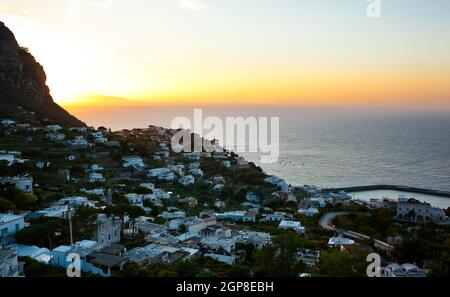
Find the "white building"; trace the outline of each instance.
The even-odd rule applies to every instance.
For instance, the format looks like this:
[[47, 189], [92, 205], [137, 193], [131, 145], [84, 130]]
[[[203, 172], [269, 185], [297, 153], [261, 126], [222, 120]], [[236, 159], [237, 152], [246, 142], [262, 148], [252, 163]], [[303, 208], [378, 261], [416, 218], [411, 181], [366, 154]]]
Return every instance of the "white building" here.
[[91, 183], [100, 182], [104, 182], [105, 180], [104, 176], [100, 173], [99, 173], [94, 172], [89, 175], [89, 180]]
[[381, 269], [381, 277], [426, 277], [426, 274], [424, 270], [420, 269], [417, 265], [411, 264], [406, 264], [400, 265], [396, 263], [391, 263], [386, 267]]
[[22, 268], [23, 268], [19, 262], [18, 261], [18, 255], [16, 251], [12, 249], [0, 249], [0, 278], [3, 277], [19, 277], [22, 273]]
[[166, 200], [171, 198], [171, 194], [167, 192], [162, 189], [154, 189], [152, 194], [146, 195], [144, 195], [144, 200]]
[[278, 227], [280, 229], [291, 229], [297, 232], [297, 233], [301, 233], [304, 234], [306, 230], [304, 226], [303, 228], [301, 225], [301, 222], [295, 221], [288, 221], [282, 220], [284, 221], [281, 221]]
[[123, 167], [128, 168], [132, 168], [138, 170], [143, 170], [145, 167], [145, 165], [141, 157], [137, 156], [127, 156], [122, 158], [123, 162]]
[[324, 197], [313, 197], [308, 199], [313, 202], [317, 202], [318, 203], [320, 208], [324, 208], [326, 205], [326, 201]]
[[432, 207], [429, 203], [424, 203], [419, 201], [415, 199], [409, 199], [404, 202], [402, 201], [397, 204], [397, 219], [421, 222], [428, 220], [432, 220], [436, 222], [446, 221], [448, 218], [445, 213], [443, 209], [437, 208]]
[[72, 259], [68, 256], [71, 254], [75, 254], [80, 256], [81, 271], [105, 277], [110, 277], [113, 269], [121, 270], [125, 261], [121, 254], [123, 250], [123, 246], [116, 244], [103, 247], [96, 242], [86, 240], [80, 243], [79, 243], [73, 247], [67, 246], [62, 246], [55, 248], [52, 252], [51, 265], [66, 268], [72, 263]]
[[270, 176], [266, 178], [263, 180], [267, 183], [277, 186], [281, 188], [284, 188], [288, 186], [286, 182], [282, 179], [279, 178], [275, 176]]
[[6, 245], [14, 240], [13, 235], [21, 230], [25, 228], [24, 217], [22, 216], [5, 213], [0, 213], [0, 246]]
[[189, 170], [194, 169], [199, 169], [201, 164], [198, 162], [192, 162], [194, 163], [189, 163], [188, 168]]
[[316, 208], [309, 208], [307, 209], [300, 209], [299, 208], [298, 213], [303, 215], [307, 217], [313, 217], [319, 214], [320, 213], [318, 209]]
[[205, 174], [204, 173], [200, 168], [192, 168], [194, 169], [190, 169], [189, 172], [192, 175], [197, 177], [201, 177]]
[[95, 208], [96, 202], [97, 201], [90, 201], [87, 197], [77, 196], [72, 196], [74, 197], [70, 197], [64, 198], [62, 199], [57, 202], [58, 205], [68, 205], [75, 208], [84, 206], [87, 207]]
[[16, 122], [13, 120], [7, 119], [5, 119], [1, 121], [1, 124], [4, 126], [10, 126], [15, 124]]
[[217, 254], [206, 254], [203, 256], [211, 258], [217, 261], [231, 266], [232, 264], [233, 266], [236, 262], [236, 257], [232, 256], [229, 256]]
[[13, 186], [17, 189], [18, 189], [26, 193], [32, 193], [33, 191], [33, 179], [31, 176], [25, 175], [24, 176], [10, 177], [1, 178], [0, 181], [0, 185], [4, 187]]
[[188, 217], [190, 218], [172, 220], [169, 224], [169, 228], [173, 230], [179, 230], [180, 226], [183, 225], [186, 227], [186, 233], [189, 234], [193, 235], [197, 235], [204, 229], [217, 223], [217, 221], [212, 219], [201, 219], [197, 217]]
[[97, 221], [97, 241], [100, 245], [105, 246], [111, 245], [120, 242], [121, 238], [121, 234], [122, 224], [121, 219], [116, 218], [112, 217], [109, 217], [105, 214], [99, 214]]
[[66, 135], [61, 133], [48, 133], [46, 136], [47, 139], [51, 141], [64, 141], [66, 139]]
[[6, 162], [7, 166], [10, 166], [14, 164], [23, 164], [26, 160], [20, 158], [21, 154], [22, 153], [16, 152], [9, 152], [3, 151], [1, 152], [0, 153], [0, 161], [2, 161]]
[[134, 193], [130, 193], [125, 195], [126, 198], [131, 205], [143, 208], [143, 195], [138, 194]]
[[328, 245], [331, 247], [338, 247], [342, 248], [345, 246], [354, 245], [355, 243], [355, 241], [351, 239], [345, 238], [341, 236], [336, 236], [338, 237], [331, 237], [328, 242]]
[[83, 133], [87, 132], [87, 127], [72, 127], [68, 129], [72, 132], [76, 132]]
[[58, 125], [48, 125], [46, 128], [47, 131], [51, 132], [56, 133], [62, 130], [63, 129], [62, 126]]
[[174, 212], [162, 212], [164, 213], [159, 216], [167, 220], [178, 219], [182, 219], [186, 217], [186, 213], [182, 211], [178, 211]]
[[263, 215], [263, 221], [268, 222], [278, 221], [280, 222], [284, 220], [291, 220], [293, 219], [293, 215], [285, 212], [275, 212], [272, 214], [267, 214]]
[[245, 222], [255, 222], [256, 220], [256, 214], [251, 212], [241, 211], [230, 211], [232, 212], [218, 213], [214, 216], [218, 219], [229, 219], [238, 222], [240, 221]]
[[194, 176], [190, 175], [188, 175], [183, 177], [178, 180], [179, 183], [186, 187], [187, 186], [195, 184], [195, 180]]
[[183, 177], [184, 175], [185, 166], [181, 164], [177, 164], [179, 165], [169, 165], [168, 168], [170, 170], [177, 174], [178, 176]]
[[157, 178], [158, 180], [165, 181], [172, 181], [176, 179], [176, 177], [175, 175], [170, 169], [166, 168], [155, 168], [157, 169], [153, 169], [149, 170], [148, 175], [151, 178]]
[[184, 157], [188, 159], [188, 160], [197, 161], [201, 159], [201, 153], [197, 152], [191, 152], [189, 153], [184, 153]]
[[147, 188], [146, 189], [154, 191], [155, 189], [155, 185], [152, 183], [141, 183], [139, 186], [143, 188]]
[[263, 232], [248, 231], [244, 231], [242, 235], [242, 242], [248, 243], [253, 245], [254, 247], [258, 249], [262, 248], [267, 245], [271, 244], [271, 236], [269, 233]]
[[84, 148], [88, 147], [89, 144], [87, 140], [82, 136], [78, 136], [74, 139], [69, 141], [69, 145], [70, 145], [74, 147], [80, 147]]
[[105, 195], [105, 191], [104, 188], [97, 188], [89, 190], [82, 188], [84, 189], [80, 189], [80, 193], [81, 192], [91, 195], [99, 196], [103, 196]]
[[229, 253], [231, 253], [235, 248], [236, 244], [236, 240], [232, 238], [222, 237], [206, 237], [201, 240], [201, 243], [206, 246], [212, 249], [217, 250], [221, 250], [221, 249]]
[[69, 216], [69, 209], [68, 205], [52, 205], [51, 207], [37, 211], [27, 216], [27, 218], [36, 218], [45, 217], [58, 218], [67, 219]]
[[6, 248], [9, 248], [14, 249], [17, 253], [19, 257], [28, 257], [33, 259], [41, 263], [45, 264], [49, 264], [51, 257], [51, 252], [49, 249], [45, 248], [40, 248], [36, 246], [31, 246], [16, 244], [12, 244], [14, 245], [10, 245]]
[[319, 261], [320, 257], [320, 251], [318, 250], [312, 250], [304, 249], [297, 252], [297, 259], [302, 262], [306, 264], [310, 267], [314, 267]]

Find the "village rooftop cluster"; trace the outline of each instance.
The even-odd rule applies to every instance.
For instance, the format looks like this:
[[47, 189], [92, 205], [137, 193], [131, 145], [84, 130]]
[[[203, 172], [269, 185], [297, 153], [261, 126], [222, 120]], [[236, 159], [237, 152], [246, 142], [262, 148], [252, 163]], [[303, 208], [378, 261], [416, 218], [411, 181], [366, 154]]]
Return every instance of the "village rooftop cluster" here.
[[[170, 264], [198, 257], [208, 257], [231, 267], [242, 260], [242, 252], [236, 246], [249, 245], [258, 250], [272, 244], [273, 235], [286, 230], [299, 237], [312, 236], [319, 225], [315, 224], [311, 231], [303, 222], [320, 218], [329, 206], [351, 203], [352, 197], [346, 193], [326, 193], [315, 187], [294, 188], [282, 179], [267, 174], [252, 163], [229, 151], [209, 153], [199, 152], [175, 154], [170, 147], [171, 137], [178, 131], [156, 127], [113, 132], [105, 128], [69, 127], [35, 120], [32, 114], [28, 114], [25, 123], [7, 119], [1, 120], [0, 160], [3, 172], [15, 173], [0, 177], [0, 187], [6, 192], [13, 188], [24, 195], [26, 209], [13, 209], [0, 213], [0, 276], [24, 276], [24, 263], [19, 261], [19, 257], [28, 257], [42, 264], [65, 268], [71, 263], [67, 257], [74, 252], [82, 258], [81, 272], [106, 277], [116, 275], [130, 262], [141, 266], [156, 263]], [[57, 232], [48, 236], [49, 246], [28, 245], [17, 242], [16, 235], [43, 219], [54, 218], [63, 220], [63, 226], [71, 226], [81, 208], [95, 210], [88, 224], [93, 231], [65, 237]], [[436, 222], [444, 222], [448, 220], [443, 210], [415, 200], [403, 198], [396, 201], [387, 200], [373, 201], [365, 207], [378, 208], [395, 204], [398, 219], [404, 221], [424, 221], [430, 219]], [[330, 234], [325, 240], [327, 249], [336, 248], [342, 251], [362, 240], [360, 235], [328, 226], [324, 223], [323, 229], [331, 228]], [[412, 264], [403, 265], [392, 263], [387, 276], [403, 275], [424, 276], [423, 270]], [[320, 260], [321, 249], [300, 249], [295, 253], [298, 260], [313, 268]], [[112, 209], [126, 206], [125, 212], [107, 213]], [[290, 205], [291, 211], [286, 211], [285, 205]], [[260, 226], [269, 226], [265, 231]], [[133, 245], [126, 246], [132, 240]], [[389, 251], [391, 245], [386, 243]]]

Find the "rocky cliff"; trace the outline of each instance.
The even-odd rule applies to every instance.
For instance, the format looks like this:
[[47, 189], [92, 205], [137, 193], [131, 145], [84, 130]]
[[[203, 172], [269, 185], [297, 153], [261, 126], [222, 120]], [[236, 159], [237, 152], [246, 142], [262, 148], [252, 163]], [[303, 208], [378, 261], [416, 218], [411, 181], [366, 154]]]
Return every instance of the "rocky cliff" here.
[[85, 124], [70, 114], [54, 102], [49, 89], [46, 83], [46, 75], [44, 69], [26, 49], [19, 46], [13, 33], [0, 20], [0, 117], [5, 118], [17, 118], [23, 110], [34, 112], [38, 119], [47, 119], [53, 122], [65, 125], [74, 126], [84, 126]]

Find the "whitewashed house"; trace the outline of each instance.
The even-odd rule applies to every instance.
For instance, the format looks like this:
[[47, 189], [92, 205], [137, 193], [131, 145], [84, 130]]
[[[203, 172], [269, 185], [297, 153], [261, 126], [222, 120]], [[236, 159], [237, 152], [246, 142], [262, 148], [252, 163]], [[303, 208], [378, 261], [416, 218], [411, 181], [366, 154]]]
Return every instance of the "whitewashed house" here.
[[177, 174], [178, 176], [183, 177], [184, 175], [185, 166], [181, 164], [177, 164], [179, 165], [169, 165], [168, 168], [170, 170]]
[[28, 175], [23, 175], [25, 176], [10, 177], [0, 178], [0, 186], [4, 187], [13, 186], [17, 189], [18, 189], [26, 193], [33, 193], [33, 179], [32, 177]]
[[68, 131], [75, 132], [83, 133], [87, 132], [87, 129], [89, 128], [85, 127], [72, 127], [68, 129], [70, 130]]
[[1, 121], [1, 124], [4, 126], [11, 126], [15, 124], [16, 122], [13, 120], [9, 119], [5, 119]]
[[19, 277], [22, 273], [23, 266], [19, 263], [18, 259], [18, 255], [16, 251], [13, 249], [8, 249], [10, 248], [6, 249], [0, 249], [0, 278], [5, 277], [9, 278], [14, 277]]
[[152, 183], [141, 183], [139, 186], [143, 188], [145, 188], [149, 190], [153, 190], [151, 191], [155, 190], [155, 185]]
[[14, 164], [21, 164], [25, 163], [26, 160], [19, 158], [21, 157], [21, 153], [20, 152], [10, 151], [9, 152], [5, 151], [0, 151], [0, 161], [5, 161], [8, 167]]
[[331, 247], [340, 247], [341, 249], [346, 246], [354, 245], [355, 243], [355, 241], [351, 239], [345, 238], [341, 236], [336, 236], [338, 237], [331, 237], [328, 242], [328, 245]]
[[228, 219], [232, 220], [236, 222], [242, 221], [243, 222], [255, 222], [256, 220], [256, 214], [251, 212], [241, 211], [229, 211], [231, 212], [219, 213], [215, 214], [216, 219]]
[[0, 213], [0, 246], [6, 245], [14, 241], [14, 234], [25, 228], [25, 224], [23, 216], [6, 213]]
[[82, 136], [78, 136], [74, 139], [69, 141], [69, 145], [75, 147], [80, 147], [85, 148], [89, 146], [89, 144], [87, 140]]
[[184, 186], [189, 186], [195, 184], [195, 180], [194, 176], [190, 175], [186, 175], [188, 176], [185, 176], [179, 179], [178, 182]]
[[303, 209], [302, 208], [298, 210], [298, 213], [303, 215], [307, 217], [313, 217], [319, 214], [320, 213], [318, 209], [317, 208], [313, 208]]
[[89, 178], [89, 182], [93, 183], [98, 182], [104, 182], [106, 180], [103, 175], [103, 174], [95, 172], [91, 172], [93, 173], [90, 173]]
[[291, 229], [297, 232], [298, 233], [304, 234], [306, 230], [305, 227], [301, 226], [301, 222], [295, 221], [290, 221], [285, 220], [281, 221], [278, 228], [281, 229]]
[[62, 130], [63, 129], [62, 126], [58, 125], [47, 125], [46, 130], [50, 132], [56, 133]]
[[286, 221], [291, 220], [293, 219], [293, 215], [285, 212], [275, 212], [272, 214], [267, 214], [263, 215], [263, 221], [268, 222], [273, 222], [277, 221], [280, 222], [286, 220]]
[[182, 219], [186, 217], [186, 213], [183, 211], [178, 211], [174, 212], [164, 212], [159, 216], [167, 220], [180, 219]]
[[126, 198], [131, 205], [136, 206], [141, 208], [145, 207], [143, 205], [143, 195], [138, 194], [134, 193], [130, 193], [125, 195]]
[[192, 175], [197, 177], [201, 177], [205, 174], [204, 173], [200, 168], [192, 168], [194, 169], [190, 169], [189, 172]]
[[62, 133], [48, 133], [47, 135], [46, 133], [46, 138], [51, 141], [64, 141], [66, 139], [66, 135]]
[[132, 168], [138, 170], [143, 170], [145, 167], [145, 165], [141, 157], [137, 156], [126, 156], [122, 158], [123, 162], [123, 167], [126, 168]]

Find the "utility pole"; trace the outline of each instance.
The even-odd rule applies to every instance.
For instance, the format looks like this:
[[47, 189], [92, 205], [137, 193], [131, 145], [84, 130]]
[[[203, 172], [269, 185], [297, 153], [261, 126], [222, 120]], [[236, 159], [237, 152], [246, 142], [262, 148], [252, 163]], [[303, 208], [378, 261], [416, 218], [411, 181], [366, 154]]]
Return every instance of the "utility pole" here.
[[73, 239], [72, 222], [72, 217], [71, 213], [70, 206], [68, 208], [69, 224], [70, 240], [70, 245], [72, 249], [73, 247]]

